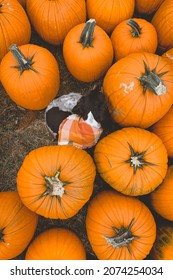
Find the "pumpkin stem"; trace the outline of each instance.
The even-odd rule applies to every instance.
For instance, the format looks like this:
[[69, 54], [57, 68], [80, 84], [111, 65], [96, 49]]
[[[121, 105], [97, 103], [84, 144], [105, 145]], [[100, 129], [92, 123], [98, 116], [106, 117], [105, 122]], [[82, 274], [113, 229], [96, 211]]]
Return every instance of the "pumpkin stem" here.
[[83, 30], [80, 37], [79, 43], [81, 43], [85, 49], [85, 47], [93, 47], [92, 43], [94, 39], [93, 37], [94, 29], [96, 24], [96, 20], [95, 19], [91, 19], [87, 21]]
[[9, 48], [9, 49], [12, 53], [14, 57], [18, 63], [20, 65], [16, 66], [11, 66], [14, 68], [18, 68], [20, 70], [20, 74], [22, 74], [25, 70], [29, 70], [29, 69], [37, 73], [39, 72], [33, 68], [32, 65], [35, 62], [32, 62], [33, 56], [30, 58], [26, 58], [24, 55], [19, 49], [16, 44], [12, 44]]
[[134, 236], [131, 231], [131, 229], [134, 223], [134, 217], [127, 228], [123, 227], [123, 226], [119, 229], [115, 227], [113, 227], [113, 230], [117, 233], [114, 236], [110, 237], [104, 236], [104, 237], [109, 244], [114, 248], [119, 248], [123, 246], [126, 246], [130, 253], [130, 246], [129, 246], [133, 240], [139, 238], [138, 236]]
[[156, 69], [150, 70], [148, 66], [146, 64], [144, 60], [144, 64], [145, 72], [142, 76], [138, 78], [141, 83], [144, 89], [144, 92], [148, 89], [155, 93], [156, 95], [160, 96], [166, 94], [167, 90], [167, 89], [164, 85], [161, 79], [162, 76], [168, 72], [164, 72], [157, 75], [155, 72]]
[[68, 184], [63, 182], [59, 179], [60, 171], [59, 171], [55, 174], [56, 175], [51, 177], [47, 176], [44, 177], [46, 181], [46, 187], [48, 188], [46, 192], [46, 194], [48, 194], [52, 196], [55, 196], [62, 197], [65, 191], [64, 187], [65, 186], [63, 185]]
[[130, 31], [132, 35], [132, 37], [136, 38], [137, 36], [137, 38], [140, 37], [141, 33], [141, 29], [138, 23], [132, 19], [130, 19], [125, 23], [128, 25], [132, 28]]
[[4, 242], [3, 235], [4, 237], [3, 231], [5, 229], [0, 230], [0, 242]]
[[153, 163], [151, 163], [145, 160], [144, 160], [143, 156], [144, 157], [147, 151], [147, 150], [140, 153], [139, 152], [135, 152], [131, 145], [128, 143], [130, 150], [131, 154], [130, 159], [129, 159], [124, 162], [129, 163], [130, 163], [130, 167], [131, 165], [134, 169], [134, 174], [136, 174], [137, 169], [143, 169], [143, 165], [153, 166], [157, 166]]

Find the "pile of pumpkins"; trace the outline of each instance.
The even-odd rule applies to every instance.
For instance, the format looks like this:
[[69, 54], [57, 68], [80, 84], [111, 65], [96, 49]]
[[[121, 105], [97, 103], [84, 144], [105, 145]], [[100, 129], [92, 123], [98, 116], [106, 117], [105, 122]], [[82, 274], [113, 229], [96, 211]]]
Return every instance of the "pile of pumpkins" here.
[[[64, 60], [68, 70], [74, 78], [82, 82], [89, 83], [103, 79], [103, 89], [112, 118], [121, 128], [107, 135], [96, 144], [93, 157], [87, 151], [71, 146], [45, 146], [33, 150], [25, 157], [16, 177], [17, 192], [0, 192], [0, 259], [13, 259], [27, 248], [25, 259], [86, 259], [85, 246], [74, 231], [63, 228], [51, 228], [33, 238], [40, 215], [49, 219], [68, 219], [76, 215], [83, 206], [88, 203], [86, 222], [87, 237], [97, 258], [103, 260], [142, 260], [150, 255], [150, 259], [173, 259], [173, 105], [173, 0], [142, 1], [136, 0], [86, 0], [46, 1], [38, 0], [0, 0], [0, 62], [0, 80], [6, 93], [16, 105], [31, 110], [43, 110], [57, 96], [60, 85], [60, 74], [58, 62], [51, 52], [45, 48], [30, 43], [32, 28], [45, 42], [58, 47], [62, 47]], [[100, 192], [92, 197], [97, 172], [110, 188]], [[158, 226], [152, 213], [155, 213], [168, 222]], [[147, 204], [140, 199], [143, 195], [147, 195]]]

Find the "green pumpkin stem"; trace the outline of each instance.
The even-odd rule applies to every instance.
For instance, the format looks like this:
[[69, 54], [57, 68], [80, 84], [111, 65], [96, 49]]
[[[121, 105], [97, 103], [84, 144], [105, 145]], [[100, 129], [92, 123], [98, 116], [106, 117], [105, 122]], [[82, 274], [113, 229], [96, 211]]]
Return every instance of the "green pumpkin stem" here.
[[114, 232], [115, 230], [115, 235], [111, 237], [104, 236], [104, 237], [110, 245], [114, 248], [119, 248], [123, 246], [126, 246], [130, 253], [130, 245], [134, 239], [140, 238], [138, 236], [134, 236], [131, 231], [131, 229], [134, 223], [134, 219], [133, 218], [128, 227], [123, 227], [123, 226], [119, 229], [115, 227], [113, 227]]
[[96, 20], [95, 19], [91, 19], [87, 21], [83, 30], [80, 37], [79, 43], [81, 43], [85, 49], [85, 47], [93, 47], [92, 43], [94, 39], [93, 37], [94, 29], [96, 24]]
[[141, 34], [141, 29], [138, 23], [132, 19], [130, 19], [126, 22], [128, 26], [129, 25], [132, 29], [130, 31], [132, 35], [132, 37], [137, 38], [139, 38]]
[[14, 57], [18, 63], [20, 65], [16, 66], [11, 66], [14, 68], [16, 68], [20, 70], [20, 74], [22, 74], [25, 70], [29, 70], [29, 69], [37, 73], [38, 73], [37, 70], [35, 70], [32, 66], [34, 62], [32, 61], [33, 57], [33, 56], [30, 58], [26, 58], [24, 55], [17, 46], [16, 44], [12, 44], [9, 49], [12, 53]]
[[154, 93], [159, 96], [166, 94], [167, 90], [166, 86], [163, 83], [161, 79], [162, 76], [168, 72], [165, 72], [158, 74], [155, 73], [156, 69], [150, 70], [144, 60], [144, 66], [145, 72], [142, 76], [138, 78], [142, 86], [143, 86], [144, 92], [148, 89], [152, 91]]

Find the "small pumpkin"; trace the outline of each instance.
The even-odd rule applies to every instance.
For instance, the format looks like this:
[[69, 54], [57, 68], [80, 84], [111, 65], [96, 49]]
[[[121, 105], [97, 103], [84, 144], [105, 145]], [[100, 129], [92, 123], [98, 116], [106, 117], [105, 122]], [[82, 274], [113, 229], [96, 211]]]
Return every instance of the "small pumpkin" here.
[[70, 230], [63, 228], [52, 228], [46, 230], [42, 232], [32, 241], [27, 249], [25, 257], [25, 260], [85, 260], [86, 258], [86, 253], [83, 244], [79, 238], [75, 233]]
[[171, 0], [165, 0], [160, 6], [158, 10], [155, 13], [152, 19], [151, 23], [155, 26], [158, 36], [158, 46], [161, 51], [166, 51], [173, 47], [173, 39], [172, 41], [173, 35], [173, 1]]
[[136, 198], [123, 195], [117, 192], [107, 190], [99, 193], [90, 201], [86, 218], [86, 225], [87, 235], [93, 250], [98, 258], [102, 260], [142, 260], [148, 255], [152, 247], [156, 237], [156, 224], [152, 214], [147, 206], [142, 202]]
[[65, 37], [70, 30], [72, 28], [78, 24], [82, 23], [86, 21], [86, 4], [84, 0], [56, 0], [52, 1], [48, 0], [30, 0], [26, 2], [26, 10], [29, 18], [33, 27], [42, 39], [50, 44], [55, 45], [61, 45], [63, 42]]
[[31, 26], [29, 20], [25, 11], [18, 1], [14, 0], [0, 0], [0, 24], [1, 28], [0, 37], [0, 62], [4, 56], [9, 50], [10, 45], [13, 44], [21, 45], [29, 43], [31, 36]]
[[166, 225], [162, 226], [157, 226], [156, 240], [155, 241], [150, 255], [151, 259], [156, 260], [173, 260], [173, 226], [171, 225]]
[[85, 82], [92, 82], [97, 80], [103, 76], [112, 64], [113, 58], [113, 49], [112, 44], [110, 39], [106, 33], [103, 29], [96, 25], [95, 19], [91, 19], [84, 23], [80, 24], [71, 29], [67, 35], [64, 41], [63, 46], [63, 54], [66, 65], [70, 73], [78, 80]]
[[141, 0], [143, 1], [139, 0], [135, 0], [135, 10], [138, 14], [147, 15], [147, 16], [152, 14], [157, 11], [160, 6], [165, 0]]
[[152, 125], [164, 116], [168, 111], [172, 105], [173, 101], [173, 67], [163, 58], [156, 54], [145, 52], [140, 52], [131, 54], [119, 60], [112, 65], [107, 72], [104, 78], [103, 85], [104, 92], [106, 96], [110, 112], [115, 122], [122, 126], [137, 126], [143, 128], [147, 128]]
[[168, 166], [167, 162], [168, 162], [167, 152], [165, 147], [159, 137], [153, 133], [140, 128], [129, 127], [127, 128], [120, 129], [102, 138], [97, 144], [94, 151], [94, 157], [97, 169], [102, 178], [113, 188], [124, 194], [132, 196], [140, 196], [151, 192], [158, 187], [163, 180], [165, 178]]
[[173, 221], [173, 165], [170, 165], [168, 168], [166, 176], [163, 181], [158, 188], [151, 193], [149, 197], [150, 198], [150, 202], [152, 207], [159, 215], [168, 220]]
[[1, 62], [0, 75], [2, 84], [6, 92], [13, 101], [18, 105], [26, 109], [35, 110], [39, 110], [43, 109], [55, 98], [57, 94], [59, 89], [60, 79], [59, 68], [58, 63], [52, 53], [45, 48], [32, 44], [28, 44], [17, 47], [18, 46], [14, 44], [10, 46], [10, 51], [6, 54]]
[[58, 219], [66, 219], [75, 215], [84, 205], [89, 199], [93, 191], [93, 186], [96, 173], [95, 165], [90, 155], [85, 151], [72, 146], [65, 145], [63, 146], [44, 146], [31, 151], [25, 158], [17, 174], [17, 189], [23, 203], [31, 210], [47, 218]]
[[160, 137], [164, 144], [167, 150], [169, 158], [173, 158], [173, 105], [166, 114], [157, 122], [152, 126], [152, 131]]
[[131, 53], [136, 52], [146, 51], [147, 52], [155, 53], [158, 44], [157, 33], [154, 26], [151, 23], [144, 19], [140, 18], [130, 18], [132, 19], [125, 20], [118, 24], [113, 31], [111, 35], [111, 40], [113, 45], [115, 57], [116, 60], [120, 60], [119, 59], [126, 56]]
[[38, 220], [38, 216], [23, 205], [17, 192], [8, 191], [10, 192], [0, 192], [0, 260], [6, 260], [14, 258], [23, 252], [28, 245], [32, 238], [35, 232]]
[[99, 26], [106, 32], [109, 34], [111, 33], [117, 24], [126, 19], [127, 19], [131, 18], [134, 12], [135, 2], [135, 0], [115, 0], [117, 1], [111, 0], [101, 0], [103, 1], [97, 0], [86, 0], [86, 5], [87, 13], [89, 18], [94, 18]]

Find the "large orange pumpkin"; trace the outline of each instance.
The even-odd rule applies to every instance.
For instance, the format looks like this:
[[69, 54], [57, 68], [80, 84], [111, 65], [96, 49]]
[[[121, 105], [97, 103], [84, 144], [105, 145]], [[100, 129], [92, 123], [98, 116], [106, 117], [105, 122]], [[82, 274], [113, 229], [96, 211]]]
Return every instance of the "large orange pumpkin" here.
[[155, 241], [153, 247], [151, 251], [151, 259], [156, 260], [173, 260], [173, 226], [171, 225], [164, 225], [162, 226], [157, 226], [156, 240]]
[[157, 11], [160, 6], [165, 0], [141, 0], [143, 1], [139, 0], [135, 0], [135, 9], [138, 14], [143, 14], [148, 15], [152, 14], [156, 11]]
[[92, 82], [99, 79], [104, 75], [111, 65], [113, 60], [113, 49], [112, 44], [110, 39], [106, 33], [103, 29], [96, 25], [96, 21], [93, 19], [89, 19], [86, 23], [80, 24], [71, 29], [67, 35], [64, 41], [63, 46], [63, 54], [66, 65], [71, 74], [77, 79], [84, 82]]
[[168, 170], [166, 176], [160, 186], [149, 195], [150, 201], [152, 207], [159, 215], [168, 220], [173, 221], [173, 165], [168, 166]]
[[158, 45], [160, 50], [164, 51], [168, 50], [173, 47], [173, 39], [172, 41], [173, 35], [173, 1], [171, 0], [165, 0], [161, 5], [154, 15], [151, 22], [155, 27], [158, 35]]
[[32, 25], [41, 38], [47, 42], [53, 45], [61, 45], [63, 42], [65, 37], [70, 30], [72, 28], [78, 24], [86, 21], [86, 4], [84, 0], [56, 0], [52, 1], [48, 0], [30, 0], [26, 2], [26, 10]]
[[28, 245], [32, 238], [35, 232], [38, 220], [38, 216], [23, 205], [17, 192], [0, 192], [0, 260], [5, 260], [14, 258], [23, 252]]
[[44, 231], [37, 236], [30, 244], [26, 252], [25, 259], [28, 260], [85, 260], [86, 258], [86, 253], [83, 245], [81, 241], [77, 235], [73, 232], [67, 229], [63, 228], [52, 228]]
[[156, 225], [152, 214], [145, 204], [136, 198], [123, 195], [114, 191], [103, 191], [96, 195], [90, 202], [86, 218], [86, 223], [87, 235], [93, 250], [98, 258], [104, 260], [143, 260], [149, 253], [155, 240], [156, 234]]
[[110, 67], [105, 76], [103, 83], [104, 92], [107, 98], [108, 105], [113, 119], [122, 126], [136, 126], [144, 128], [147, 128], [153, 124], [166, 114], [170, 108], [173, 102], [173, 68], [165, 59], [156, 54], [144, 52], [140, 52], [131, 54], [119, 60]]
[[49, 146], [41, 147], [31, 151], [25, 158], [17, 174], [17, 188], [22, 201], [29, 209], [47, 218], [58, 219], [66, 219], [75, 215], [89, 199], [93, 191], [93, 185], [96, 172], [94, 163], [90, 155], [85, 151], [72, 146]]
[[0, 0], [0, 62], [4, 56], [9, 50], [10, 45], [16, 43], [14, 44], [20, 45], [29, 43], [31, 35], [31, 26], [25, 11], [21, 5], [15, 0]]
[[2, 84], [10, 98], [18, 105], [24, 108], [34, 110], [40, 110], [45, 108], [56, 96], [59, 90], [60, 78], [58, 62], [57, 61], [50, 51], [45, 48], [32, 44], [28, 44], [17, 47], [16, 45], [12, 45], [9, 52], [6, 54], [1, 62], [0, 75]]
[[132, 196], [144, 195], [153, 191], [162, 182], [166, 175], [168, 158], [166, 149], [159, 137], [155, 135], [155, 134], [143, 129], [130, 127], [131, 128], [124, 128], [116, 131], [108, 135], [99, 141], [95, 148], [94, 157], [97, 169], [101, 176], [111, 187], [124, 194]]
[[111, 0], [101, 0], [103, 1], [97, 0], [86, 0], [86, 4], [87, 12], [89, 18], [94, 18], [99, 26], [108, 33], [111, 33], [117, 24], [126, 19], [128, 19], [132, 17], [134, 12], [135, 2], [135, 0], [115, 0], [117, 1]]
[[160, 137], [164, 144], [167, 150], [169, 158], [173, 158], [173, 105], [168, 112], [157, 122], [152, 126], [152, 131]]
[[123, 21], [116, 26], [111, 35], [111, 40], [113, 45], [115, 57], [116, 60], [120, 60], [119, 59], [126, 56], [131, 53], [144, 51], [148, 52], [155, 53], [158, 44], [157, 33], [154, 27], [151, 23], [144, 19], [140, 18], [131, 18], [131, 19]]

